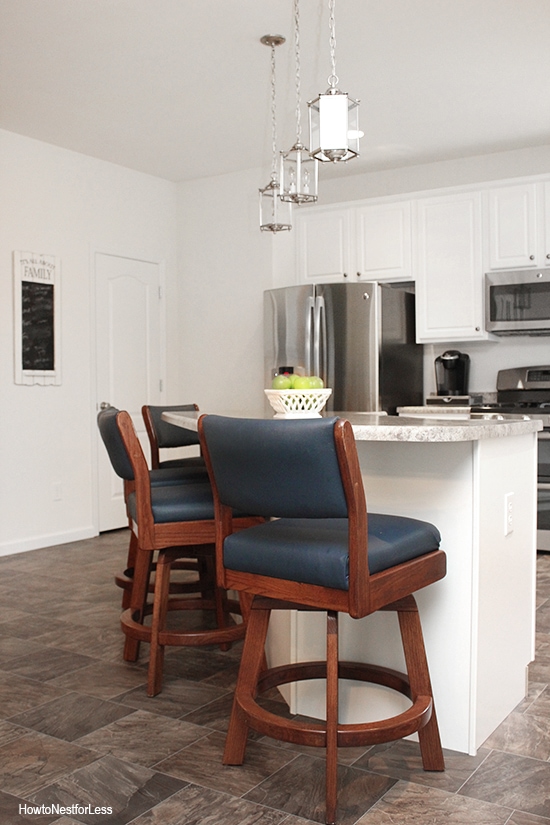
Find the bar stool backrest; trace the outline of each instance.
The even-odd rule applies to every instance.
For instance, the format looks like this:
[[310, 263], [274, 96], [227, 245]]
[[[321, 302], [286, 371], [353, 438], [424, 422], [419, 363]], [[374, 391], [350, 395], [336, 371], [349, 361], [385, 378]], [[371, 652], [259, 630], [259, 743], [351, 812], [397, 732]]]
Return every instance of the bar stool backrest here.
[[109, 407], [100, 411], [97, 417], [97, 421], [100, 434], [107, 450], [113, 468], [117, 475], [126, 481], [134, 481], [134, 474], [133, 467], [117, 423], [117, 417], [120, 411], [114, 407]]
[[234, 509], [258, 515], [289, 518], [348, 518], [348, 509], [334, 442], [334, 418], [299, 420], [276, 420], [272, 421], [230, 418], [208, 415], [202, 419], [220, 502]]
[[199, 445], [199, 438], [197, 433], [171, 424], [162, 419], [162, 413], [169, 411], [197, 411], [199, 407], [195, 404], [184, 404], [182, 405], [163, 406], [147, 405], [142, 406], [142, 413], [149, 439], [151, 450], [151, 465], [154, 470], [161, 466], [159, 450], [165, 448], [173, 448]]

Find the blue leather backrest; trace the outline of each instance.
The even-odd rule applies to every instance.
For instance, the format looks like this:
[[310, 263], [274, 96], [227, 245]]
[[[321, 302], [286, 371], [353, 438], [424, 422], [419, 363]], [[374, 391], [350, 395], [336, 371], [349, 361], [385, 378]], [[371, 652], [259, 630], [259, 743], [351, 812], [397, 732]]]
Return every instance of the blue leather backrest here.
[[97, 419], [98, 426], [103, 441], [105, 445], [114, 470], [121, 478], [130, 481], [134, 480], [134, 475], [131, 463], [117, 425], [117, 417], [119, 410], [114, 407], [110, 407], [99, 412]]
[[198, 436], [195, 432], [173, 425], [162, 420], [161, 416], [164, 411], [194, 411], [196, 407], [192, 404], [187, 405], [163, 406], [148, 406], [150, 413], [159, 448], [163, 448], [178, 447], [198, 444], [199, 440]]
[[347, 509], [334, 442], [334, 418], [319, 419], [269, 420], [242, 419], [208, 415], [202, 418], [205, 439], [212, 463], [220, 500], [234, 509], [256, 515], [293, 518], [329, 518], [348, 517]]

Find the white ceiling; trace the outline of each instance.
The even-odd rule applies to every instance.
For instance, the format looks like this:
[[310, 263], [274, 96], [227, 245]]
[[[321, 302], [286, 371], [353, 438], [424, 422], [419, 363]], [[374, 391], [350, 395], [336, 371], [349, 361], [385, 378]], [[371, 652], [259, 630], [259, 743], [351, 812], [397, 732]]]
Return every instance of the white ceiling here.
[[[288, 41], [277, 49], [277, 103], [279, 148], [291, 148], [295, 134], [295, 104], [292, 0], [0, 0], [0, 128], [176, 181], [271, 165], [270, 88], [270, 51], [259, 42], [263, 34], [283, 34]], [[336, 58], [340, 89], [361, 100], [361, 158], [323, 170], [323, 174], [342, 175], [550, 143], [550, 0], [336, 0]], [[307, 101], [326, 89], [330, 69], [327, 0], [300, 0], [303, 126], [307, 136]]]

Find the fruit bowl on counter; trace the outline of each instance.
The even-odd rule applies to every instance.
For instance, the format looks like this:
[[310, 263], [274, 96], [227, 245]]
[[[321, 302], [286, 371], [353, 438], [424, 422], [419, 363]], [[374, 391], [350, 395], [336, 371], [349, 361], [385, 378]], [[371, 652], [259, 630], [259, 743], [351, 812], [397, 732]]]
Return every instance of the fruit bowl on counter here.
[[268, 389], [264, 391], [275, 413], [274, 418], [311, 418], [320, 417], [320, 412], [325, 405], [332, 392], [330, 388], [320, 389]]

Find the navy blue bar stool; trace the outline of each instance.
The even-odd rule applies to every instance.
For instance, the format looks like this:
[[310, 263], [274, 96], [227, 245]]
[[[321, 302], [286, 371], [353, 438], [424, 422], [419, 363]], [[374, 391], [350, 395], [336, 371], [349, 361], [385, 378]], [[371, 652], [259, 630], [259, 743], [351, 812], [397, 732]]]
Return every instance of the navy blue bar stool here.
[[[337, 747], [364, 746], [400, 739], [418, 731], [424, 770], [444, 771], [444, 763], [419, 615], [413, 593], [445, 577], [447, 556], [439, 549], [440, 534], [434, 525], [414, 519], [382, 514], [368, 514], [354, 436], [350, 422], [337, 418], [298, 420], [250, 420], [207, 415], [198, 420], [201, 443], [213, 487], [217, 526], [216, 559], [218, 585], [252, 594], [251, 608], [223, 761], [234, 766], [243, 763], [249, 729], [283, 741], [326, 748], [326, 823], [336, 821], [337, 791]], [[397, 612], [408, 673], [404, 674], [377, 665], [338, 661], [338, 613], [360, 618], [382, 609]], [[299, 663], [266, 668], [264, 649], [271, 609], [327, 610], [327, 661]], [[401, 692], [412, 700], [407, 710], [391, 718], [357, 725], [338, 722], [338, 679], [348, 679], [377, 683]], [[318, 724], [283, 718], [263, 709], [256, 701], [257, 694], [275, 686], [304, 679], [326, 679], [326, 721]], [[267, 521], [235, 534], [232, 528], [232, 512], [242, 510], [265, 517]]]
[[[147, 694], [154, 697], [161, 689], [164, 650], [167, 645], [185, 645], [192, 646], [217, 644], [226, 650], [232, 642], [243, 637], [246, 629], [246, 614], [238, 625], [231, 615], [242, 611], [238, 602], [228, 599], [226, 592], [212, 583], [211, 594], [170, 598], [170, 575], [173, 565], [183, 558], [198, 561], [213, 577], [215, 529], [212, 491], [208, 480], [154, 486], [151, 482], [151, 475], [129, 412], [109, 408], [98, 414], [98, 425], [115, 470], [125, 483], [128, 516], [135, 549], [134, 570], [129, 607], [121, 614], [121, 624], [126, 637], [124, 655], [125, 661], [136, 661], [141, 641], [149, 642], [150, 648]], [[167, 627], [167, 613], [172, 610], [210, 610], [215, 612], [217, 626], [213, 629], [174, 630]], [[153, 603], [149, 605], [147, 597], [155, 552], [156, 564]], [[258, 518], [235, 518], [235, 530], [261, 522]], [[146, 616], [152, 613], [151, 625], [146, 624]], [[196, 594], [202, 583], [190, 587]]]

